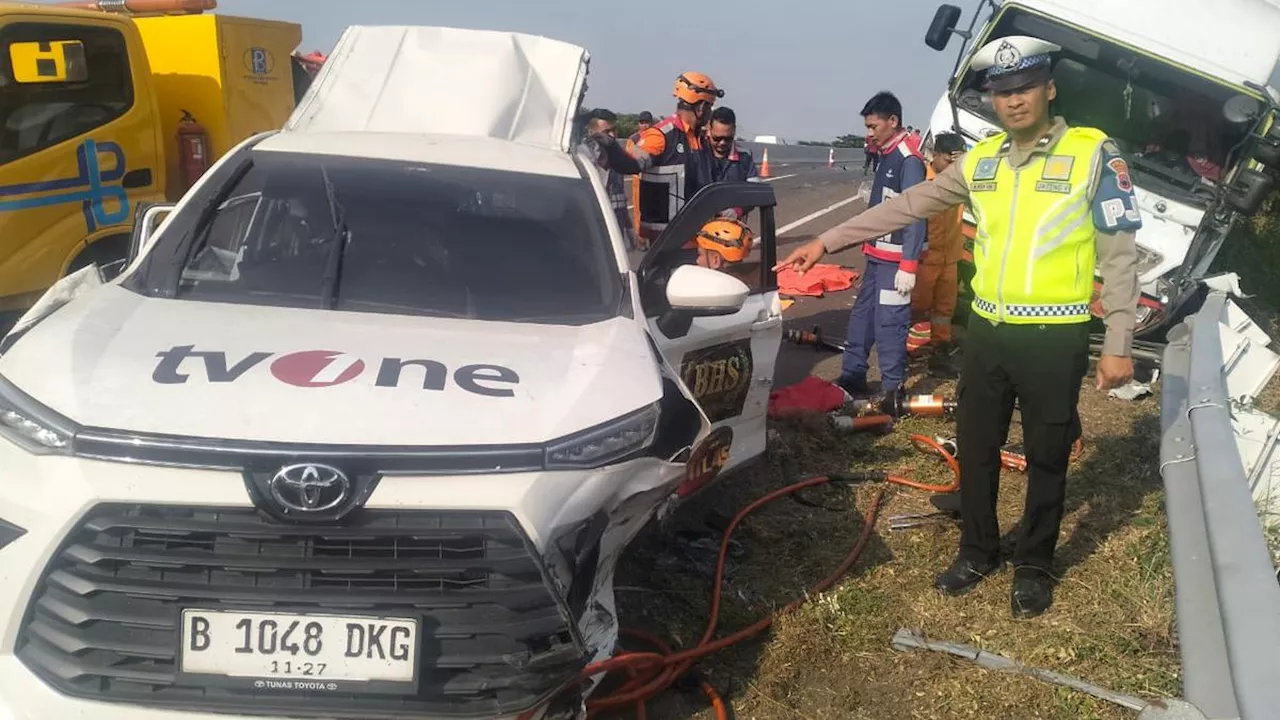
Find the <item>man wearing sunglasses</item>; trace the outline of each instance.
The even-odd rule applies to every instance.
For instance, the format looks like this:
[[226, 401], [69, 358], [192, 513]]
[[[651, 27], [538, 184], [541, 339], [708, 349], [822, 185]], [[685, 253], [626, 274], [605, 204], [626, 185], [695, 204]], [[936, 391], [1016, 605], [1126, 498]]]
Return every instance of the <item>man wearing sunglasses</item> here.
[[[707, 141], [698, 160], [698, 176], [694, 181], [698, 188], [716, 182], [738, 182], [747, 181], [759, 176], [753, 158], [748, 150], [736, 146], [736, 115], [730, 107], [719, 107], [712, 112], [706, 133]], [[733, 208], [721, 213], [722, 217], [740, 220], [745, 219], [745, 211], [741, 208]]]

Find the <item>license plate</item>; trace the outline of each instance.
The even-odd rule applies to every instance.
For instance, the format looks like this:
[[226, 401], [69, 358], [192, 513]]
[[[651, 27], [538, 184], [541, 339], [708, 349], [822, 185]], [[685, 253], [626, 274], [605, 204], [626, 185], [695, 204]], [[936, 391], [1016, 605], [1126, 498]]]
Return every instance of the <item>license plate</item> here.
[[419, 623], [416, 619], [350, 615], [240, 612], [189, 608], [182, 610], [179, 657], [181, 674], [202, 676], [206, 683], [287, 692], [311, 691], [397, 693], [413, 692], [416, 680]]

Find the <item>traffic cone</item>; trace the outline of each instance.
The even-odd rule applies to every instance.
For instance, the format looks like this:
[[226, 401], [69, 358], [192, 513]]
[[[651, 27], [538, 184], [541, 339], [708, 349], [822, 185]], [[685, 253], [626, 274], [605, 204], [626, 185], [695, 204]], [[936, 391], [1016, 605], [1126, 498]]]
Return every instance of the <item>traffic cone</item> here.
[[768, 150], [766, 147], [764, 150], [762, 163], [760, 167], [759, 174], [760, 178], [768, 178], [770, 175], [768, 154]]
[[829, 148], [829, 155], [827, 167], [830, 168], [834, 167], [834, 148]]

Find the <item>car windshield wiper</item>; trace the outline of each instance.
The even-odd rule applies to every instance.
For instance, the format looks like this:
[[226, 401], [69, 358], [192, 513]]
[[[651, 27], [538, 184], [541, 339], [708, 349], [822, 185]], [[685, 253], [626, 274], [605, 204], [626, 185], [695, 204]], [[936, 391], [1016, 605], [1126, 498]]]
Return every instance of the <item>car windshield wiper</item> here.
[[322, 285], [322, 301], [327, 309], [334, 309], [337, 304], [344, 258], [350, 238], [350, 233], [346, 223], [344, 213], [337, 199], [334, 187], [325, 168], [321, 166], [321, 174], [330, 211], [334, 234], [334, 241], [327, 260]]

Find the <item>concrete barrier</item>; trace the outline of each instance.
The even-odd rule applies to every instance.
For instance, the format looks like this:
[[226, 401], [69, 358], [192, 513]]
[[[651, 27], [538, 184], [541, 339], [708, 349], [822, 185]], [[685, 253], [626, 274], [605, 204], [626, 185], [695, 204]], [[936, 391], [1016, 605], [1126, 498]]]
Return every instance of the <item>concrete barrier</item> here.
[[[826, 165], [831, 148], [814, 146], [786, 145], [771, 145], [750, 142], [739, 143], [739, 147], [750, 151], [757, 164], [763, 161], [764, 148], [768, 148], [771, 168], [779, 164], [818, 165]], [[856, 162], [860, 167], [866, 158], [862, 148], [834, 148], [835, 162], [849, 164]]]

